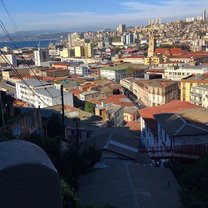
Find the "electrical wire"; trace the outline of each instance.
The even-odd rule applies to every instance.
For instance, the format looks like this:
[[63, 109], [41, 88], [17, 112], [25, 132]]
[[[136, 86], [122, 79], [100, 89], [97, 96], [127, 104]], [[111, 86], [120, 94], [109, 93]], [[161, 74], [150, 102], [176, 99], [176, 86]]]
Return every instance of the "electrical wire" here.
[[40, 96], [36, 94], [36, 93], [28, 84], [23, 78], [21, 75], [14, 66], [14, 65], [10, 63], [10, 62], [3, 51], [0, 49], [1, 55], [3, 55], [3, 57], [1, 56], [2, 59], [12, 68], [14, 72], [21, 81], [27, 86], [30, 91], [32, 91], [33, 94], [38, 97], [38, 99], [44, 103], [45, 105], [49, 107], [49, 106], [44, 100], [40, 98]]
[[[20, 54], [21, 54], [13, 39], [4, 25], [5, 24], [1, 21], [3, 20], [0, 20], [0, 26], [6, 35], [9, 40], [11, 41], [15, 48], [19, 53]], [[35, 76], [44, 87], [43, 83], [36, 74], [30, 66], [31, 65], [27, 64], [28, 67]], [[52, 99], [54, 99], [55, 102], [57, 106], [58, 106], [61, 111], [63, 110], [60, 108], [60, 106], [49, 91], [48, 90], [45, 86], [44, 89], [48, 92]], [[22, 54], [21, 56], [24, 60], [26, 63], [27, 63], [24, 57], [23, 56]]]

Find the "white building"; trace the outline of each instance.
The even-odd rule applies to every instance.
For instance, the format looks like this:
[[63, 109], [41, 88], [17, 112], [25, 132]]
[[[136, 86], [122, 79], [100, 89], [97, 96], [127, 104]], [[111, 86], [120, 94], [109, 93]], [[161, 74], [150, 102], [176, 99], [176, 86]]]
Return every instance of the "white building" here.
[[113, 80], [117, 82], [118, 82], [122, 79], [126, 78], [127, 76], [127, 71], [124, 67], [123, 69], [118, 67], [104, 67], [106, 68], [101, 68], [100, 71], [100, 75], [107, 78], [108, 79]]
[[40, 62], [48, 62], [49, 60], [49, 50], [47, 49], [39, 48], [38, 50], [34, 51], [34, 57], [35, 65], [40, 66], [43, 64]]
[[165, 79], [170, 79], [176, 81], [180, 81], [182, 79], [194, 74], [197, 75], [203, 74], [208, 72], [208, 68], [206, 67], [199, 66], [195, 66], [191, 67], [193, 66], [182, 67], [178, 68], [177, 66], [170, 66], [172, 67], [167, 67], [164, 71], [164, 75]]
[[191, 89], [191, 103], [202, 106], [203, 107], [208, 108], [208, 86], [204, 85], [199, 85], [201, 86], [193, 86]]
[[16, 55], [14, 54], [6, 54], [4, 55], [0, 55], [0, 63], [4, 63], [7, 64], [8, 62], [9, 65], [13, 65], [15, 68], [17, 66], [17, 62]]
[[80, 94], [80, 100], [85, 101], [98, 97], [100, 93], [99, 91], [91, 90], [92, 91], [88, 91], [81, 93]]
[[89, 68], [86, 66], [69, 66], [68, 68], [70, 72], [70, 74], [75, 74], [83, 76], [88, 76], [89, 74]]
[[[50, 106], [59, 105], [62, 103], [61, 100], [61, 91], [54, 88], [54, 86], [47, 82], [34, 79], [30, 79], [22, 81], [16, 83], [16, 94], [17, 98], [26, 102], [31, 106], [38, 108], [40, 105], [40, 108], [44, 108]], [[73, 98], [72, 94], [68, 92], [64, 92], [64, 104], [67, 105], [73, 106]]]

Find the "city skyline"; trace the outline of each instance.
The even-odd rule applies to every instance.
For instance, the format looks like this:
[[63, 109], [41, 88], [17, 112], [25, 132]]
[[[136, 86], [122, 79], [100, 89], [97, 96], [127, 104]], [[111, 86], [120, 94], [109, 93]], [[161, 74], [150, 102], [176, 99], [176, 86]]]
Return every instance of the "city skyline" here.
[[[52, 2], [48, 0], [43, 1], [37, 0], [28, 4], [28, 1], [24, 0], [20, 1], [9, 0], [5, 1], [6, 6], [17, 25], [19, 29], [24, 31], [29, 30], [64, 30], [66, 31], [71, 29], [78, 30], [81, 28], [115, 28], [120, 24], [126, 24], [127, 26], [146, 25], [149, 18], [161, 18], [163, 22], [193, 16], [200, 16], [203, 8], [208, 8], [208, 2], [203, 1], [185, 0], [131, 0], [111, 0], [99, 1], [93, 0], [89, 2], [81, 0], [74, 2], [69, 2], [65, 1], [61, 2], [57, 1]], [[13, 32], [9, 19], [1, 5], [1, 18], [5, 25]]]

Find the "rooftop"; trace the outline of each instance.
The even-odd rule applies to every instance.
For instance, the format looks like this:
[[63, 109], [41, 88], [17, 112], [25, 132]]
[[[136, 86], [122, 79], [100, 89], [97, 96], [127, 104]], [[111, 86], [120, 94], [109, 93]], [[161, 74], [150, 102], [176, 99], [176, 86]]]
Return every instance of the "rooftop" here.
[[194, 74], [185, 78], [184, 77], [181, 81], [183, 82], [184, 80], [185, 82], [188, 81], [193, 81], [200, 80], [198, 81], [203, 80], [208, 82], [208, 73], [204, 73], [206, 74], [194, 75]]
[[164, 113], [169, 113], [176, 112], [184, 110], [188, 110], [193, 109], [193, 111], [194, 111], [199, 108], [201, 108], [202, 107], [184, 101], [174, 100], [167, 104], [162, 105], [158, 106], [150, 107], [151, 108], [146, 108], [139, 110], [139, 113], [141, 117], [145, 120], [145, 122], [148, 126], [152, 132], [153, 134], [157, 134], [157, 123], [155, 119], [154, 115]]
[[[36, 92], [38, 94], [44, 95], [44, 96], [52, 98], [51, 97], [53, 98], [62, 96], [61, 95], [61, 91], [52, 87], [49, 88], [46, 89], [48, 90], [44, 89], [37, 89]], [[64, 95], [71, 94], [70, 92], [64, 92], [63, 91]]]
[[43, 81], [41, 81], [37, 79], [26, 79], [23, 81], [18, 82], [22, 84], [25, 85], [25, 81], [27, 84], [28, 85], [32, 87], [37, 87], [41, 86], [52, 85], [50, 83]]
[[[185, 118], [183, 117], [183, 113], [177, 114], [179, 113], [161, 113], [163, 114], [153, 115], [160, 124], [165, 131], [171, 136], [182, 136], [193, 135], [191, 136], [198, 135], [208, 135], [208, 126], [200, 122], [189, 120], [191, 119]], [[207, 115], [208, 115], [208, 110], [206, 111]], [[207, 120], [207, 125], [208, 123], [208, 119]], [[208, 118], [208, 116], [205, 116], [206, 117]]]

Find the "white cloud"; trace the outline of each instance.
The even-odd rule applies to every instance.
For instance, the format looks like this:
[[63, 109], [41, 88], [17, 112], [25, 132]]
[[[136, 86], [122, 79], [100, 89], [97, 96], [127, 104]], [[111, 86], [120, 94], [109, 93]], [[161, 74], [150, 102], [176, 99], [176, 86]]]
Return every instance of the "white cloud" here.
[[118, 6], [123, 8], [122, 11], [127, 11], [125, 12], [107, 14], [103, 14], [91, 12], [76, 12], [48, 13], [36, 13], [12, 14], [15, 21], [21, 30], [36, 29], [59, 29], [76, 28], [92, 26], [105, 27], [112, 27], [122, 23], [129, 25], [140, 25], [142, 20], [145, 24], [148, 18], [152, 18], [159, 17], [163, 19], [167, 19], [181, 17], [186, 17], [197, 16], [201, 15], [201, 10], [204, 8], [208, 8], [208, 0], [163, 0], [157, 4], [153, 4], [143, 3], [136, 1], [130, 1], [116, 2], [112, 3], [112, 0], [108, 0], [108, 2], [111, 2], [113, 6]]

